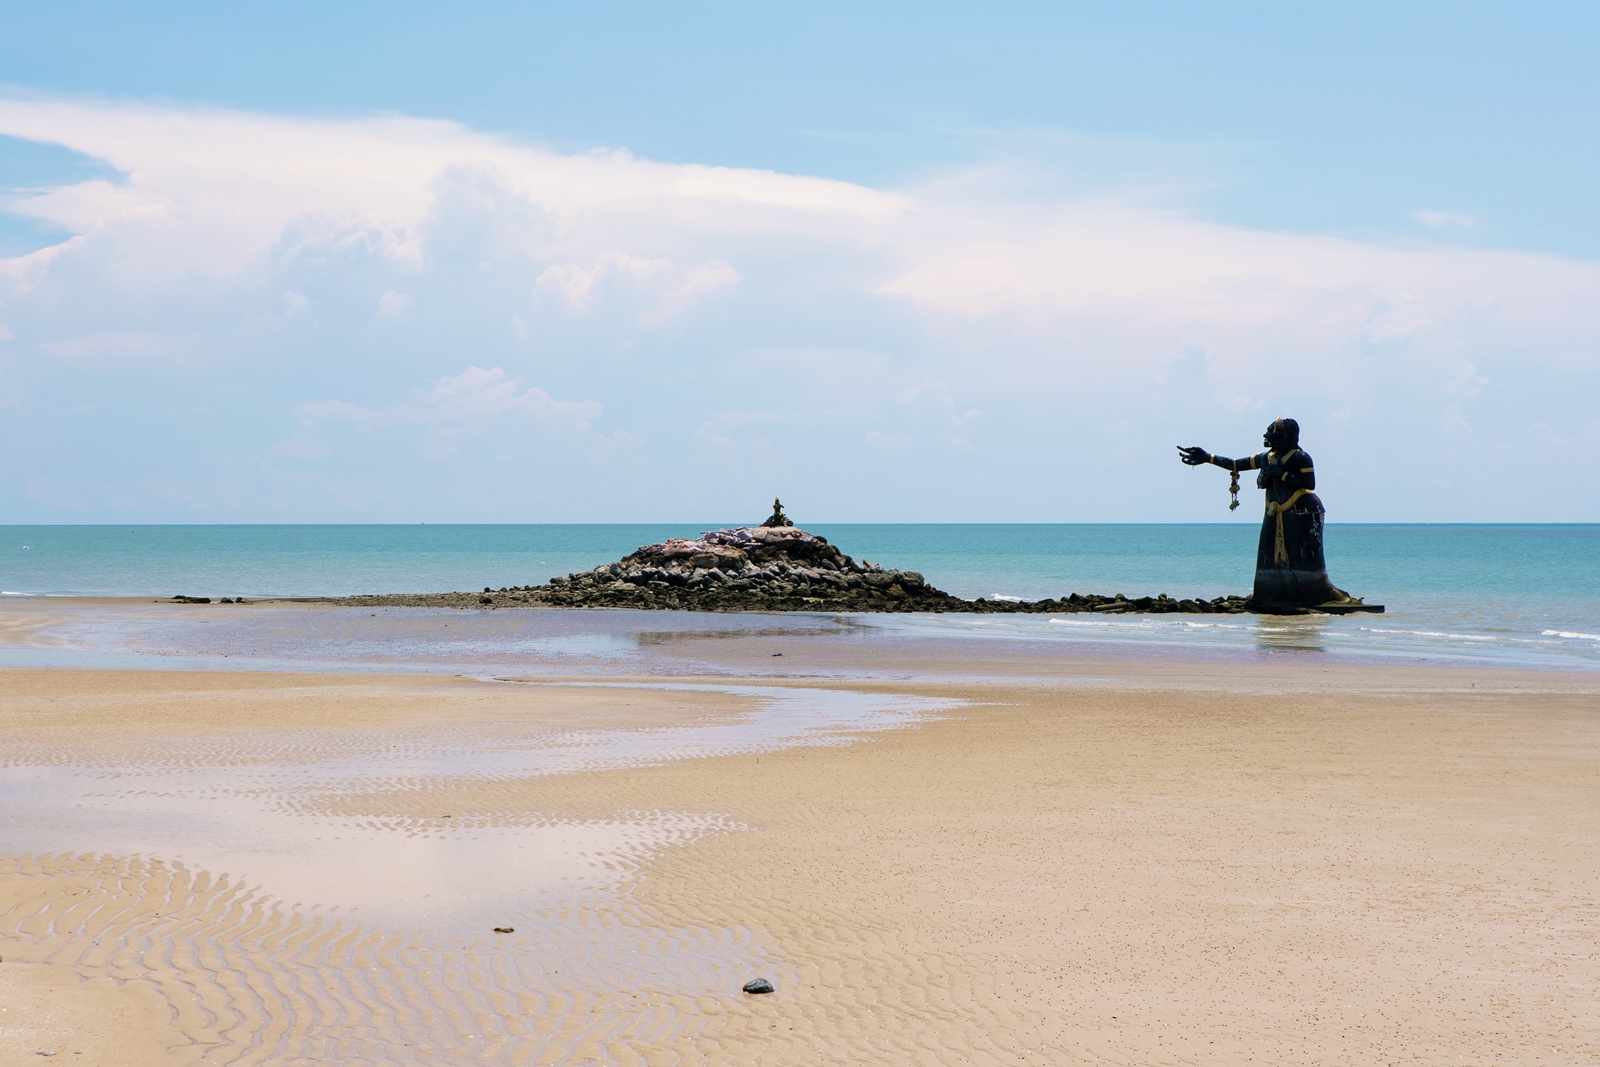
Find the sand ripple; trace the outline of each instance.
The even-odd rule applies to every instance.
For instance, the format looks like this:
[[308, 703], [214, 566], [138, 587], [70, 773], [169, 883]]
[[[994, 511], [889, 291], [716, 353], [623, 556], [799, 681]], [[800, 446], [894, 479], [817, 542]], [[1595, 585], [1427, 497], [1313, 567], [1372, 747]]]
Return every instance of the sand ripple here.
[[716, 1001], [736, 1001], [738, 984], [760, 954], [748, 929], [652, 929], [616, 906], [590, 901], [555, 910], [515, 934], [439, 940], [382, 930], [288, 907], [240, 883], [149, 858], [84, 855], [7, 858], [0, 862], [0, 932], [26, 961], [68, 967], [80, 975], [151, 986], [169, 1011], [179, 1061], [239, 1064], [359, 1063], [404, 1064], [450, 1059], [500, 1063], [646, 1062], [648, 1052], [680, 1039], [689, 1021], [684, 1009], [714, 1018]]
[[743, 1004], [739, 985], [758, 972], [793, 988], [794, 971], [768, 956], [760, 933], [690, 909], [670, 920], [635, 906], [629, 893], [640, 870], [659, 852], [741, 828], [716, 812], [625, 810], [600, 798], [603, 814], [579, 817], [528, 804], [527, 783], [597, 770], [624, 771], [690, 757], [845, 743], [854, 731], [902, 724], [948, 701], [741, 689], [746, 703], [665, 717], [637, 712], [628, 725], [590, 729], [501, 721], [386, 728], [183, 736], [16, 738], [0, 743], [0, 788], [7, 817], [0, 831], [0, 927], [8, 961], [50, 965], [112, 988], [130, 984], [155, 994], [144, 1028], [175, 1047], [161, 1057], [217, 1063], [406, 1063], [464, 1059], [494, 1063], [659, 1062], [661, 1048], [693, 1046], [699, 1033]]

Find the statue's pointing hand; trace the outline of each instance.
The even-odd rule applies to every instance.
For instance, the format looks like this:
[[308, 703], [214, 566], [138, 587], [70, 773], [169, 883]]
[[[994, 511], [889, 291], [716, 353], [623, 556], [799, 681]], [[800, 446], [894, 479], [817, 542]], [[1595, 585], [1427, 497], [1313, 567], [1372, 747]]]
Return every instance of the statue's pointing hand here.
[[1195, 446], [1187, 447], [1177, 446], [1180, 453], [1180, 458], [1183, 463], [1190, 466], [1204, 465], [1210, 461], [1210, 454], [1202, 448]]

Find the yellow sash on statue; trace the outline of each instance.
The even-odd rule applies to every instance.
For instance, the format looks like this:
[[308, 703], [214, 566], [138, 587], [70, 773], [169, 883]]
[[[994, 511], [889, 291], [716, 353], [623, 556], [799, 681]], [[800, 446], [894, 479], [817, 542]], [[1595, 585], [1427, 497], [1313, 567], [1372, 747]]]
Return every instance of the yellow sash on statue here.
[[1276, 532], [1274, 550], [1274, 566], [1287, 566], [1290, 562], [1286, 548], [1284, 526], [1284, 513], [1291, 508], [1310, 491], [1302, 488], [1295, 491], [1288, 500], [1278, 505], [1270, 501], [1265, 504], [1268, 515], [1276, 513]]

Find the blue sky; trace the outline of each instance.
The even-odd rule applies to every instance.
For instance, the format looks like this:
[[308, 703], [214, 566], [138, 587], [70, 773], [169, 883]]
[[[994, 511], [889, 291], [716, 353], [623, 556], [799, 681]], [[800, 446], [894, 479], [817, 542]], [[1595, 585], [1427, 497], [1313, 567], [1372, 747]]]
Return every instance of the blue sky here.
[[777, 12], [732, 5], [281, 5], [244, 15], [213, 5], [35, 5], [9, 13], [0, 68], [0, 521], [623, 521], [751, 518], [775, 491], [816, 521], [1252, 521], [1250, 508], [1228, 516], [1221, 476], [1179, 468], [1173, 442], [1247, 453], [1275, 414], [1301, 418], [1333, 521], [1600, 521], [1593, 492], [1575, 491], [1569, 460], [1600, 446], [1600, 144], [1599, 3], [1537, 5], [1099, 5], [810, 5]]

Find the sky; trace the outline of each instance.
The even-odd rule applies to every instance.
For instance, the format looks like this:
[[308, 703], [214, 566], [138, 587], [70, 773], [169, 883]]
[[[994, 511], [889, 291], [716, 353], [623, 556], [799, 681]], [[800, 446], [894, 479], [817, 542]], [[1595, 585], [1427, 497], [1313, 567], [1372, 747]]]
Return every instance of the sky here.
[[702, 5], [298, 4], [15, 5], [0, 36], [0, 522], [754, 522], [778, 494], [799, 522], [1258, 522], [1256, 505], [1228, 513], [1225, 474], [1178, 464], [1174, 444], [1249, 455], [1273, 417], [1298, 418], [1331, 522], [1600, 522], [1600, 198], [1600, 2], [1534, 4]]

